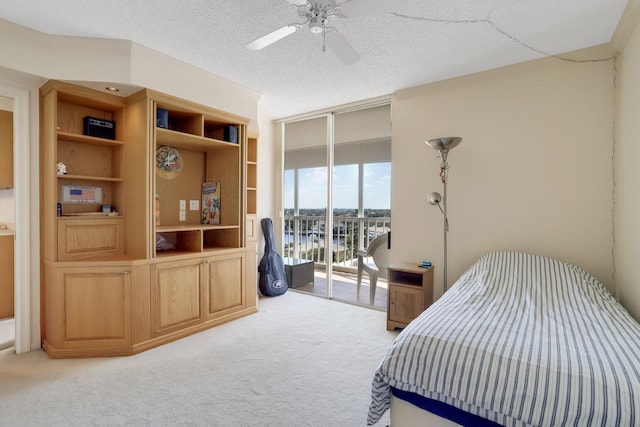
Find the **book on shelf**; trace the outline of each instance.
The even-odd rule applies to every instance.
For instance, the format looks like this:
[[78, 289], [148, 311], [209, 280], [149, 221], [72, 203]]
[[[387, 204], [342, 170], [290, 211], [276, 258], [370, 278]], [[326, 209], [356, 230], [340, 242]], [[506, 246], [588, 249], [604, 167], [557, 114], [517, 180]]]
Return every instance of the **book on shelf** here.
[[221, 209], [220, 196], [220, 182], [215, 181], [213, 182], [204, 182], [202, 185], [202, 211], [201, 224], [220, 224], [220, 213]]

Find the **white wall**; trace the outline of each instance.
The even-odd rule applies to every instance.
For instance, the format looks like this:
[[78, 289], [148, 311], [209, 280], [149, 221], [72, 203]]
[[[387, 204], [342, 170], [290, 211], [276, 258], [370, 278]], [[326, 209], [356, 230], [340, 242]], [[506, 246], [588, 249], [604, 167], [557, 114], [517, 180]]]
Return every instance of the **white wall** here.
[[448, 136], [463, 136], [463, 142], [449, 153], [448, 203], [450, 228], [448, 281], [450, 286], [474, 260], [491, 250], [520, 250], [558, 258], [582, 267], [613, 289], [612, 226], [613, 62], [571, 63], [549, 58], [401, 91], [392, 98], [393, 137], [392, 212], [392, 262], [431, 260], [435, 265], [436, 296], [440, 295], [442, 283], [443, 226], [440, 210], [426, 203], [426, 195], [433, 191], [442, 192], [437, 154], [422, 142], [427, 139]]
[[616, 230], [615, 235], [616, 281], [619, 300], [636, 319], [640, 321], [640, 274], [638, 260], [640, 252], [640, 192], [638, 191], [640, 182], [640, 112], [640, 25], [636, 25], [619, 58], [617, 66], [619, 72], [617, 92], [617, 135], [615, 151], [616, 188], [615, 207]]
[[15, 193], [13, 189], [4, 189], [0, 191], [0, 223], [15, 223]]

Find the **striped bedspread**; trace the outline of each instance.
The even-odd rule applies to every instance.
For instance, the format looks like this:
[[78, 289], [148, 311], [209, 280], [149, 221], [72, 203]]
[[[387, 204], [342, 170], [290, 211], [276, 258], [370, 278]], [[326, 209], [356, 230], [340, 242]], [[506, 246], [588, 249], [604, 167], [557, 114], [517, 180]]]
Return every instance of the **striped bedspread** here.
[[549, 258], [514, 252], [497, 252], [486, 255], [470, 267], [449, 291], [401, 332], [375, 372], [368, 418], [368, 425], [375, 424], [390, 405], [391, 387], [423, 395], [506, 426], [640, 426], [640, 326], [596, 279], [577, 267]]

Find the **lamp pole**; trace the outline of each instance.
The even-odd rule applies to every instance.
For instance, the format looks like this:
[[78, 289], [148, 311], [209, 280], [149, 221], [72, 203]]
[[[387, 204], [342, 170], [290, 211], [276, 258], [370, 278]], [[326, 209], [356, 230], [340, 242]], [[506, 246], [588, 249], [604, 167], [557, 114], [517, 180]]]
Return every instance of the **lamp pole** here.
[[447, 291], [448, 286], [447, 275], [448, 259], [447, 261], [448, 253], [447, 239], [448, 231], [447, 202], [447, 175], [448, 165], [446, 160], [447, 158], [448, 150], [444, 148], [441, 152], [442, 159], [441, 168], [441, 178], [443, 185], [443, 196], [442, 200], [443, 208], [443, 237], [444, 245], [443, 288], [443, 293]]
[[447, 291], [448, 286], [447, 275], [448, 259], [447, 261], [448, 253], [447, 241], [448, 227], [447, 204], [447, 181], [448, 167], [447, 158], [449, 150], [458, 145], [462, 140], [462, 138], [456, 137], [447, 137], [432, 139], [424, 142], [430, 147], [440, 151], [441, 158], [440, 177], [443, 184], [443, 195], [442, 199], [438, 193], [431, 193], [428, 197], [428, 202], [439, 207], [443, 215], [443, 240], [444, 244], [443, 273], [443, 293]]

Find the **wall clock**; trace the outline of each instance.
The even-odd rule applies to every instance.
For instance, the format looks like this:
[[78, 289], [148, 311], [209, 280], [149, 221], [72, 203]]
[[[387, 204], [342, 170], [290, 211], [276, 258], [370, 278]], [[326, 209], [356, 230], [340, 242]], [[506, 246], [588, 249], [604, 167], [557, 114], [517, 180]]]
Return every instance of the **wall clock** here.
[[157, 175], [164, 179], [172, 179], [177, 177], [183, 170], [183, 158], [179, 151], [174, 147], [166, 146], [161, 146], [156, 151], [156, 171]]

